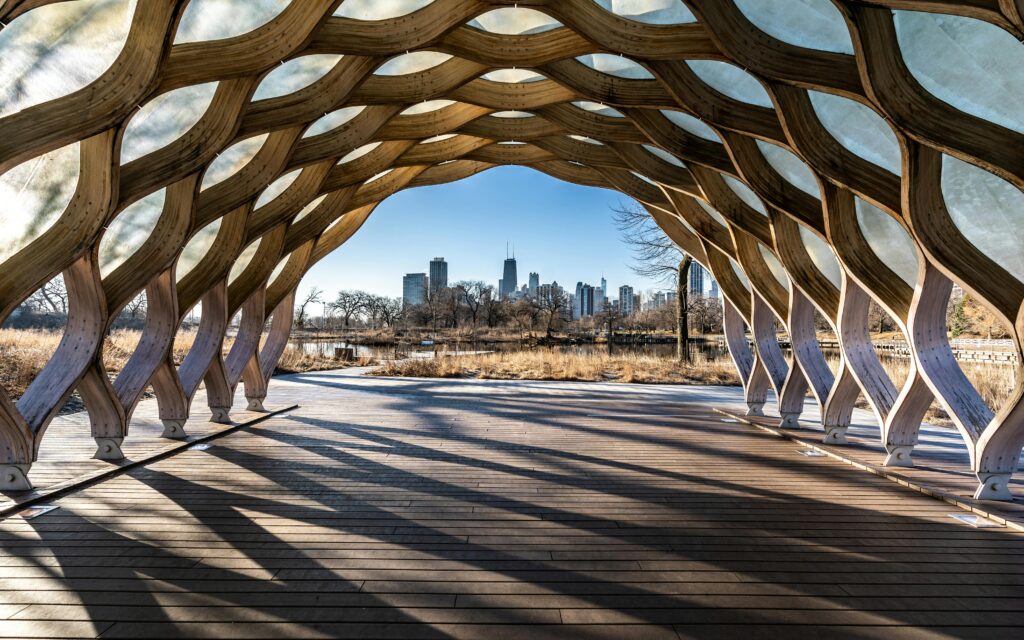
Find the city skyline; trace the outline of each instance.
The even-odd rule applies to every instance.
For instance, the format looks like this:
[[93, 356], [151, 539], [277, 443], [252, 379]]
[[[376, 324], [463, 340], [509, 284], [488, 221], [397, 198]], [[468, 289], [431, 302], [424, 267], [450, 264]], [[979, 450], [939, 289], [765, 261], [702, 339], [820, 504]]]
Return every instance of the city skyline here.
[[[618, 301], [621, 306], [624, 291], [628, 292], [628, 307], [639, 309], [639, 304], [634, 305], [634, 296], [652, 298], [654, 294], [674, 294], [674, 287], [651, 288], [644, 290], [640, 290], [627, 283], [611, 288], [612, 292], [618, 291], [618, 298], [609, 295], [607, 279], [602, 276], [599, 280], [600, 285], [593, 285], [583, 280], [576, 280], [576, 295], [564, 285], [556, 280], [542, 283], [539, 272], [529, 271], [528, 280], [517, 287], [503, 290], [504, 277], [498, 279], [496, 285], [485, 278], [468, 278], [447, 282], [448, 260], [444, 257], [434, 257], [429, 263], [429, 272], [413, 272], [402, 275], [402, 298], [415, 300], [411, 304], [420, 304], [426, 292], [452, 286], [459, 282], [467, 281], [471, 282], [480, 281], [493, 288], [496, 293], [504, 297], [525, 293], [535, 297], [539, 288], [557, 285], [572, 297], [577, 296], [583, 287], [589, 287], [595, 292], [601, 292], [603, 299], [609, 303]], [[711, 274], [695, 261], [690, 268], [688, 290], [689, 295], [698, 294], [716, 298], [720, 296], [720, 291], [716, 282]], [[515, 258], [506, 258], [503, 264], [503, 275], [516, 270], [517, 266], [508, 264], [517, 262]], [[592, 304], [593, 311], [600, 311], [597, 297]]]
[[407, 273], [429, 273], [430, 258], [443, 255], [448, 262], [448, 283], [479, 279], [495, 287], [502, 273], [506, 242], [515, 244], [520, 276], [536, 271], [544, 283], [555, 281], [570, 290], [578, 280], [598, 281], [603, 272], [612, 289], [628, 283], [638, 291], [670, 288], [672, 284], [638, 277], [629, 269], [633, 261], [630, 248], [623, 243], [612, 218], [612, 208], [635, 204], [618, 192], [569, 184], [523, 167], [499, 167], [452, 184], [411, 189], [386, 199], [348, 244], [313, 267], [302, 281], [300, 292], [315, 286], [328, 292], [353, 289], [391, 297], [402, 296], [401, 279]]

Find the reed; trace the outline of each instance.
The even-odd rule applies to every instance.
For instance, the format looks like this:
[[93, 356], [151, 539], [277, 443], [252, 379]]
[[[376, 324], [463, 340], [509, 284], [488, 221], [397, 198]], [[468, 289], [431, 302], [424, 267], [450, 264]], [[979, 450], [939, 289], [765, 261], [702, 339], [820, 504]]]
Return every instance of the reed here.
[[629, 383], [642, 383], [739, 385], [740, 381], [729, 361], [712, 361], [699, 358], [690, 363], [680, 363], [675, 360], [644, 355], [610, 355], [602, 353], [575, 353], [556, 350], [539, 349], [526, 351], [467, 355], [453, 355], [442, 351], [434, 358], [418, 358], [387, 362], [372, 372], [372, 375], [410, 377], [469, 378], [515, 380], [577, 381], [603, 381]]
[[[45, 365], [58, 347], [63, 334], [58, 331], [44, 330], [0, 329], [0, 385], [15, 399], [19, 398]], [[141, 332], [137, 330], [118, 329], [111, 332], [105, 339], [103, 345], [103, 363], [107, 371], [112, 377], [121, 371], [130, 358], [141, 338]], [[298, 349], [287, 348], [277, 368], [283, 372], [300, 372], [330, 369], [370, 363], [364, 360], [351, 363], [342, 363], [330, 357], [304, 353]], [[191, 348], [196, 336], [195, 331], [183, 331], [176, 334], [172, 354], [175, 363], [180, 364]], [[233, 343], [233, 337], [225, 337], [224, 354], [228, 351]]]

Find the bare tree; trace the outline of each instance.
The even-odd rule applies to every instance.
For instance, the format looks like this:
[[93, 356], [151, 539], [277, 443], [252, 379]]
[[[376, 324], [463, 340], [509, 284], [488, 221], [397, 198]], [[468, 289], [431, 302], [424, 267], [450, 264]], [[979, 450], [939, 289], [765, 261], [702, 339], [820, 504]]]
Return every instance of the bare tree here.
[[482, 281], [461, 281], [454, 284], [469, 313], [472, 325], [475, 328], [477, 324], [478, 316], [484, 301], [485, 294], [490, 288], [487, 284]]
[[303, 329], [308, 319], [306, 309], [309, 304], [321, 302], [323, 291], [315, 286], [311, 287], [306, 297], [296, 308], [295, 313], [295, 324], [299, 329]]
[[66, 316], [68, 311], [68, 295], [62, 274], [58, 276], [46, 283], [30, 297], [30, 304], [42, 311], [58, 315]]
[[144, 292], [140, 292], [126, 305], [122, 311], [122, 316], [131, 321], [139, 320], [140, 316], [145, 315], [147, 308], [147, 300]]
[[639, 276], [674, 282], [676, 290], [676, 316], [677, 356], [680, 361], [689, 361], [689, 347], [687, 281], [692, 257], [684, 253], [663, 231], [646, 211], [637, 205], [621, 205], [613, 210], [613, 218], [625, 243], [631, 247], [634, 257], [634, 263], [630, 269]]
[[544, 295], [540, 295], [528, 301], [536, 310], [536, 315], [534, 321], [543, 317], [546, 336], [550, 338], [555, 330], [562, 321], [564, 321], [565, 313], [569, 305], [568, 296], [562, 291], [554, 291], [554, 290]]
[[493, 328], [497, 326], [508, 317], [508, 306], [506, 302], [500, 299], [493, 287], [488, 286], [483, 294], [481, 303], [485, 319], [488, 327]]
[[343, 321], [343, 327], [347, 329], [350, 324], [350, 320], [366, 307], [368, 295], [364, 292], [360, 291], [346, 291], [339, 292], [335, 300], [328, 305], [332, 309], [339, 313]]
[[374, 301], [377, 316], [384, 325], [389, 327], [394, 325], [401, 319], [403, 310], [402, 300], [399, 298], [375, 297]]
[[527, 300], [519, 300], [509, 306], [509, 314], [520, 330], [520, 338], [522, 339], [524, 333], [531, 331], [536, 324], [541, 310], [534, 304]]

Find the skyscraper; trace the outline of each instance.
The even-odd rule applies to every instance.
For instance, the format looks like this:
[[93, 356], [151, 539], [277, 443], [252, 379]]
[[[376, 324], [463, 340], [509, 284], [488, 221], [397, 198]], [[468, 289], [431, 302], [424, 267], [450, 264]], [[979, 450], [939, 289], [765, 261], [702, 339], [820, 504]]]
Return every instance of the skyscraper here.
[[632, 287], [627, 285], [624, 285], [619, 287], [619, 305], [621, 313], [626, 316], [631, 315], [635, 312], [634, 303], [634, 291]]
[[709, 298], [716, 299], [720, 297], [719, 288], [717, 281], [713, 277], [710, 280], [710, 289]]
[[412, 274], [406, 274], [403, 279], [403, 306], [407, 306], [423, 304], [426, 300], [426, 294], [429, 280], [427, 274], [423, 273], [414, 273]]
[[689, 284], [688, 293], [692, 296], [704, 296], [704, 290], [705, 272], [702, 266], [694, 262], [691, 265], [689, 275]]
[[580, 317], [593, 316], [595, 313], [595, 299], [600, 293], [600, 289], [596, 289], [592, 286], [584, 283], [580, 289], [579, 303], [580, 311]]
[[539, 274], [536, 272], [531, 272], [529, 275], [529, 292], [531, 296], [536, 297], [538, 288], [540, 285], [539, 278]]
[[430, 288], [432, 292], [441, 289], [447, 288], [448, 284], [448, 267], [447, 263], [443, 257], [436, 257], [430, 262], [429, 275]]
[[518, 287], [516, 258], [508, 258], [504, 261], [503, 276], [501, 283], [501, 288], [500, 292], [502, 298], [511, 297]]

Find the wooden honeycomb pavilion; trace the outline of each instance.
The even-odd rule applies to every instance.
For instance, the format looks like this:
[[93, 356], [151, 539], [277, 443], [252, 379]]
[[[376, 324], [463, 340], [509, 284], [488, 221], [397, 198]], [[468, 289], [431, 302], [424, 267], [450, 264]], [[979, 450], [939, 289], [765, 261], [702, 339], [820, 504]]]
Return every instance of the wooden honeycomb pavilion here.
[[[144, 389], [154, 388], [167, 437], [180, 438], [197, 389], [205, 382], [211, 419], [225, 422], [238, 384], [258, 410], [291, 328], [295, 291], [305, 271], [356, 235], [379, 202], [404, 189], [452, 182], [501, 165], [523, 165], [568, 182], [614, 189], [640, 202], [673, 240], [714, 275], [725, 297], [727, 339], [752, 414], [759, 414], [773, 388], [784, 424], [799, 418], [808, 388], [821, 408], [823, 440], [840, 444], [859, 395], [871, 404], [891, 465], [911, 465], [920, 422], [934, 398], [946, 410], [968, 447], [979, 498], [1006, 499], [1024, 440], [1024, 382], [1003, 407], [988, 406], [955, 361], [946, 332], [946, 305], [956, 284], [1004, 320], [1021, 356], [1024, 294], [1024, 3], [1008, 0], [317, 0], [229, 2], [224, 0], [6, 0], [0, 7], [0, 239], [0, 321], [46, 282], [63, 273], [71, 307], [64, 339], [43, 371], [16, 403], [0, 388], [0, 486], [23, 490], [48, 425], [74, 390], [85, 400], [100, 457], [117, 458]], [[143, 338], [127, 366], [111, 381], [101, 362], [103, 339], [117, 313], [143, 290], [149, 303]], [[870, 342], [867, 311], [872, 300], [896, 319], [914, 354], [906, 383], [890, 380]], [[180, 367], [170, 357], [174, 335], [186, 313], [201, 303], [199, 338]], [[834, 375], [815, 340], [815, 309], [836, 328], [843, 357]], [[241, 326], [228, 356], [220, 355], [227, 324], [240, 311]], [[776, 336], [776, 322], [789, 333], [793, 355], [784, 355]]]

